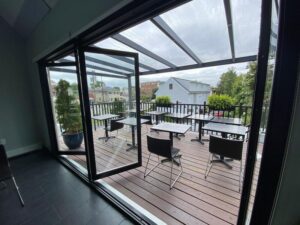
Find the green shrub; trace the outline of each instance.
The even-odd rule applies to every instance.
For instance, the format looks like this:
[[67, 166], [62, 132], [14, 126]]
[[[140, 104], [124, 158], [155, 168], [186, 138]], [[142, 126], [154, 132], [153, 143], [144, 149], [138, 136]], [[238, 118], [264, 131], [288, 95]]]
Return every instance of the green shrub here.
[[156, 105], [159, 106], [167, 107], [171, 105], [171, 101], [170, 96], [157, 96], [155, 100]]
[[57, 97], [55, 103], [55, 108], [57, 115], [57, 119], [61, 126], [64, 132], [64, 133], [69, 134], [77, 133], [82, 131], [81, 113], [80, 108], [79, 102], [74, 95], [70, 83], [64, 80], [60, 80], [55, 88], [57, 93]]
[[227, 95], [221, 95], [213, 94], [208, 97], [208, 103], [210, 110], [231, 110], [233, 108], [234, 100], [233, 98]]

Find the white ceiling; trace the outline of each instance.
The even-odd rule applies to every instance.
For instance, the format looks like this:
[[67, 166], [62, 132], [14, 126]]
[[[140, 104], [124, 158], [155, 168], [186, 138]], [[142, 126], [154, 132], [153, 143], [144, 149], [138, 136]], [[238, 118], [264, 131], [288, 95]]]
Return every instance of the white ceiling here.
[[49, 12], [57, 3], [60, 0], [0, 0], [0, 16], [18, 33], [24, 38], [27, 38], [33, 31], [40, 22]]

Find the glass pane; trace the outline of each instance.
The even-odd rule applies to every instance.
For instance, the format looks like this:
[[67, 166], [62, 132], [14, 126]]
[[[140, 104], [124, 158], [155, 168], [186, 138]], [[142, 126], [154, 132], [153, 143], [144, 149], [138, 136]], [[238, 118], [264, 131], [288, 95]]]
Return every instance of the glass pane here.
[[268, 119], [269, 113], [270, 101], [273, 82], [274, 77], [275, 59], [277, 43], [278, 25], [278, 19], [274, 2], [273, 1], [272, 10], [272, 19], [271, 34], [270, 47], [268, 65], [267, 75], [264, 93], [264, 96], [262, 116], [260, 127], [259, 142], [257, 148], [257, 156], [255, 166], [255, 174], [252, 181], [251, 194], [250, 199], [250, 203], [248, 207], [247, 218], [247, 224], [250, 224], [250, 220], [252, 212], [254, 200], [255, 199], [257, 183], [257, 178], [260, 169], [262, 152], [264, 144], [266, 132], [266, 127]]
[[[98, 47], [102, 48], [118, 50], [130, 52], [135, 52], [139, 54], [139, 62], [146, 65], [154, 68], [155, 69], [162, 69], [167, 68], [167, 66], [145, 55], [129, 47], [124, 44], [117, 41], [111, 38], [108, 38], [95, 44]], [[140, 70], [142, 71], [146, 71], [147, 70], [140, 66]]]
[[244, 0], [242, 1], [231, 1], [233, 26], [234, 35], [235, 49], [236, 57], [239, 57], [252, 55], [256, 55], [258, 52], [259, 35], [260, 29], [261, 0]]
[[[58, 68], [48, 68], [48, 80], [50, 92], [52, 107], [54, 115], [56, 135], [57, 136], [58, 146], [59, 151], [71, 152], [75, 150], [85, 152], [85, 145], [83, 137], [82, 120], [80, 106], [81, 102], [79, 97], [78, 84], [77, 76], [75, 67], [58, 67], [63, 71], [54, 71]], [[86, 168], [86, 161], [84, 155], [66, 155], [66, 157], [75, 161]], [[63, 70], [67, 70], [69, 72], [64, 72]]]
[[[91, 75], [87, 74], [89, 96], [90, 100], [90, 109], [92, 118], [94, 147], [96, 159], [96, 169], [98, 174], [109, 171], [138, 162], [137, 140], [136, 123], [136, 116], [135, 112], [136, 108], [135, 99], [135, 74], [133, 72], [128, 76], [123, 74], [123, 77], [117, 78], [108, 75], [104, 76], [95, 74]], [[113, 62], [117, 65], [121, 65], [133, 71], [134, 71], [134, 64], [128, 64], [121, 60], [128, 59], [135, 60], [132, 58], [121, 56], [119, 61], [111, 55], [106, 55], [85, 52], [85, 57], [93, 56], [94, 58], [103, 59], [113, 59]], [[121, 121], [126, 118], [131, 118], [131, 121]]]
[[[213, 0], [205, 1], [195, 0], [178, 7], [161, 15], [162, 18], [201, 60], [205, 62], [231, 58], [230, 46], [225, 13], [223, 0]], [[150, 39], [151, 35], [149, 35]]]
[[[102, 55], [94, 53], [87, 53], [86, 56], [86, 62], [87, 64], [91, 64], [93, 62], [97, 64], [93, 64], [101, 67], [102, 67], [119, 71], [125, 73], [131, 73], [135, 70], [133, 70], [134, 67], [133, 62], [130, 58], [126, 57], [121, 57], [117, 56], [117, 57], [112, 55], [110, 56], [106, 55]], [[96, 62], [92, 60], [98, 60], [102, 62]], [[131, 60], [131, 62], [125, 62], [125, 60]], [[120, 59], [117, 58], [119, 57]]]
[[129, 39], [161, 57], [165, 59], [178, 66], [188, 65], [191, 64], [195, 64], [195, 61], [192, 59], [172, 41], [152, 23], [150, 21], [146, 21], [127, 30], [126, 30], [120, 34]]

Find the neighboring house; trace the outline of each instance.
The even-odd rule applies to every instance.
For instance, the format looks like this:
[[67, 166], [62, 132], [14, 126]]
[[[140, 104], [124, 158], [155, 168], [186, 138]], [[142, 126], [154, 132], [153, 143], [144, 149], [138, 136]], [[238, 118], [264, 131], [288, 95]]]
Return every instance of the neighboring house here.
[[140, 93], [142, 97], [142, 95], [146, 96], [151, 97], [153, 93], [153, 91], [155, 91], [159, 86], [160, 82], [156, 81], [151, 81], [153, 82], [144, 82], [140, 84]]
[[167, 80], [167, 81], [160, 84], [159, 88], [156, 93], [156, 96], [170, 96], [172, 103], [176, 103], [178, 101], [179, 103], [194, 104], [203, 104], [211, 93], [211, 88], [209, 84], [202, 83], [197, 81], [193, 81], [179, 78], [172, 77]]
[[127, 93], [123, 90], [105, 86], [102, 88], [103, 87], [98, 87], [94, 89], [90, 89], [89, 93], [89, 97], [91, 101], [96, 102], [112, 102], [116, 100], [119, 101], [125, 101], [127, 98]]

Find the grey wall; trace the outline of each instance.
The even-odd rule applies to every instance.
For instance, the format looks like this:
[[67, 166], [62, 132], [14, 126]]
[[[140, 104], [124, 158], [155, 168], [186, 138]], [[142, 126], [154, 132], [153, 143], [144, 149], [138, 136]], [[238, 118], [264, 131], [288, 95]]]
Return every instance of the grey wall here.
[[56, 48], [64, 43], [74, 36], [93, 25], [130, 2], [132, 0], [113, 0], [107, 1], [91, 0], [87, 1], [77, 0], [60, 0], [57, 4], [41, 22], [27, 41], [27, 55], [28, 69], [33, 90], [34, 109], [33, 113], [35, 116], [38, 132], [41, 137], [41, 141], [46, 147], [50, 147], [48, 132], [44, 109], [37, 65], [35, 61]]
[[[282, 176], [281, 184], [278, 192], [278, 196], [276, 205], [273, 214], [272, 225], [300, 225], [300, 180], [299, 176], [300, 168], [300, 118], [300, 81], [299, 79], [298, 84], [297, 98], [295, 104], [295, 109], [292, 121], [292, 127], [290, 135], [289, 143], [287, 147], [287, 153], [285, 161], [285, 167]], [[298, 80], [300, 77], [300, 62], [299, 64], [298, 75]]]
[[57, 4], [40, 23], [26, 41], [20, 38], [18, 34], [14, 32], [7, 23], [0, 19], [0, 66], [1, 70], [0, 79], [0, 142], [6, 139], [6, 148], [10, 156], [24, 153], [41, 147], [42, 146], [50, 147], [49, 143], [48, 130], [45, 115], [39, 78], [37, 65], [35, 61], [56, 48], [71, 38], [119, 9], [132, 0], [113, 0], [107, 1], [91, 0], [87, 1], [77, 0], [60, 0]]
[[33, 113], [33, 107], [32, 88], [27, 68], [25, 43], [9, 26], [0, 16], [0, 69], [0, 103], [1, 101], [0, 110], [0, 139], [6, 139], [6, 148], [8, 152], [8, 155], [16, 155], [20, 153], [32, 150], [40, 147], [40, 137], [38, 134], [35, 120], [35, 116]]

